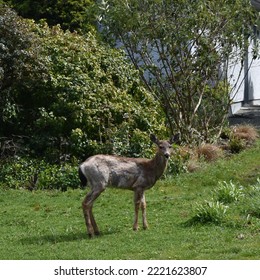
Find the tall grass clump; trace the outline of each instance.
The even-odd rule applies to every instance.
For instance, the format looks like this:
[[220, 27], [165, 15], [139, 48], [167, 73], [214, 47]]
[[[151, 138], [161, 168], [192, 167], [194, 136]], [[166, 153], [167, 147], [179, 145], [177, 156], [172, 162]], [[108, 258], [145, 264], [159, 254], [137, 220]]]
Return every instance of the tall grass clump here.
[[[210, 201], [205, 201], [202, 203], [196, 205], [194, 216], [187, 222], [192, 224], [195, 223], [205, 224], [210, 223], [218, 225], [221, 224], [225, 224], [228, 222], [232, 222], [232, 214], [233, 217], [242, 215], [239, 220], [243, 222], [245, 216], [248, 224], [249, 220], [251, 224], [253, 220], [257, 224], [259, 223], [260, 215], [260, 179], [257, 179], [257, 184], [248, 186], [246, 188], [240, 185], [233, 183], [232, 181], [228, 182], [224, 181], [218, 183], [218, 187], [213, 191], [213, 196]], [[227, 215], [228, 204], [234, 203], [235, 201], [236, 203], [230, 206], [234, 212], [230, 215]]]
[[226, 213], [228, 206], [227, 206], [222, 203], [218, 201], [210, 200], [212, 201], [205, 201], [201, 204], [197, 204], [197, 206], [195, 210], [195, 214], [191, 221], [191, 222], [196, 223], [206, 224], [209, 223], [216, 224], [220, 224], [225, 221]]
[[243, 197], [244, 197], [243, 187], [242, 186], [238, 186], [231, 181], [230, 182], [222, 181], [224, 182], [219, 182], [219, 186], [215, 191], [214, 193], [217, 201], [221, 202], [225, 204], [231, 203], [239, 200]]
[[239, 153], [243, 150], [255, 143], [259, 136], [257, 129], [253, 126], [248, 124], [243, 124], [236, 126], [232, 127], [229, 137], [229, 148], [232, 154], [233, 153]]
[[249, 186], [249, 187], [246, 194], [246, 198], [244, 202], [243, 209], [242, 213], [245, 214], [249, 217], [254, 217], [260, 219], [260, 180], [258, 177], [256, 184]]
[[250, 186], [248, 190], [248, 195], [251, 196], [259, 196], [260, 198], [260, 178], [257, 178], [257, 182], [253, 185]]
[[241, 124], [243, 125], [239, 125], [234, 127], [233, 126], [232, 135], [235, 139], [244, 140], [246, 143], [250, 144], [254, 143], [257, 139], [258, 137], [258, 133], [257, 129], [253, 126], [248, 124]]

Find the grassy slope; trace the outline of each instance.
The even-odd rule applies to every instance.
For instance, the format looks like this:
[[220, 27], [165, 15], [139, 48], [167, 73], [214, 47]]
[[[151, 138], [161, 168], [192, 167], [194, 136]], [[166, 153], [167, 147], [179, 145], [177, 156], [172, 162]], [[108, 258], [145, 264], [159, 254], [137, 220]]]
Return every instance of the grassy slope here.
[[196, 204], [212, 197], [212, 190], [216, 187], [218, 182], [224, 180], [238, 182], [246, 186], [256, 182], [256, 178], [259, 177], [260, 157], [260, 141], [254, 148], [233, 157], [229, 160], [223, 160], [206, 167], [202, 171], [191, 174], [183, 174], [175, 178], [170, 178], [158, 182], [155, 187], [146, 193], [148, 208], [148, 221], [151, 227], [146, 231], [140, 230], [136, 232], [132, 232], [133, 210], [133, 194], [128, 191], [110, 189], [103, 193], [94, 206], [94, 212], [102, 233], [101, 237], [90, 240], [86, 237], [84, 221], [82, 216], [81, 203], [86, 191], [78, 190], [64, 192], [52, 191], [42, 191], [30, 192], [23, 190], [0, 190], [0, 259], [258, 259], [260, 255], [260, 221], [256, 218], [248, 224], [235, 205], [231, 205], [229, 218], [231, 222], [223, 226], [207, 225], [186, 226], [185, 222], [192, 217], [194, 208]]

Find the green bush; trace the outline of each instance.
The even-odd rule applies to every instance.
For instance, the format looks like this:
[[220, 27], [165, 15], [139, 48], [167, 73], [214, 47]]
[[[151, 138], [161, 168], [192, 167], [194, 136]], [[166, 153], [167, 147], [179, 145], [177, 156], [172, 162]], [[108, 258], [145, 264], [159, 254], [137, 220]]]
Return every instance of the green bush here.
[[33, 32], [32, 27], [35, 25], [30, 21], [18, 17], [16, 13], [4, 5], [0, 5], [0, 93], [0, 136], [5, 136], [16, 135], [20, 132], [26, 130], [29, 122], [34, 116], [28, 106], [32, 108], [37, 105], [37, 99], [33, 97], [36, 92], [41, 89], [47, 79], [46, 66], [41, 55], [42, 48], [37, 35]]
[[240, 153], [241, 151], [245, 149], [246, 145], [245, 141], [243, 139], [239, 139], [232, 137], [229, 142], [229, 148], [231, 152], [232, 153], [237, 154], [235, 153]]
[[45, 22], [37, 24], [17, 16], [10, 8], [0, 8], [0, 22], [6, 22], [0, 25], [0, 35], [1, 39], [0, 50], [0, 88], [1, 92], [0, 101], [0, 136], [9, 138], [13, 135], [23, 135], [24, 145], [28, 146], [31, 155], [43, 157], [50, 162], [57, 162], [66, 160], [74, 156], [82, 158], [98, 153], [114, 153], [131, 156], [145, 155], [150, 152], [150, 145], [149, 136], [150, 132], [165, 135], [164, 115], [159, 108], [159, 104], [143, 86], [138, 73], [130, 64], [124, 52], [110, 47], [97, 39], [98, 35], [93, 32], [83, 36], [75, 32], [64, 31], [58, 26], [49, 27]]
[[189, 156], [188, 155], [184, 156], [183, 157], [178, 149], [174, 149], [174, 151], [169, 161], [165, 175], [166, 177], [169, 173], [171, 175], [175, 175], [183, 172], [187, 172], [187, 162], [189, 158]]
[[30, 190], [43, 189], [56, 189], [64, 191], [70, 188], [75, 188], [79, 187], [78, 170], [77, 172], [78, 166], [74, 165], [65, 164], [61, 165], [50, 164], [39, 160], [27, 158], [16, 157], [16, 158], [9, 159], [1, 162], [2, 167], [0, 171], [0, 185], [5, 188], [13, 188], [18, 189], [22, 188]]
[[92, 6], [95, 1], [91, 0], [65, 0], [67, 1], [60, 0], [56, 0], [48, 1], [42, 0], [38, 1], [32, 0], [2, 0], [5, 2], [10, 3], [19, 14], [24, 17], [33, 19], [37, 21], [43, 18], [47, 20], [48, 24], [51, 26], [55, 25], [60, 24], [64, 30], [68, 29], [72, 31], [76, 29], [77, 30], [88, 31], [92, 28], [95, 23], [95, 15], [93, 12]]
[[[40, 113], [35, 123], [36, 130], [43, 138], [54, 139], [54, 145], [61, 147], [60, 142], [61, 137], [66, 140], [63, 153], [67, 152], [79, 157], [91, 155], [97, 153], [114, 153], [132, 156], [141, 152], [136, 145], [140, 141], [142, 146], [149, 141], [149, 132], [154, 131], [162, 131], [163, 127], [161, 124], [163, 117], [154, 99], [141, 85], [137, 71], [133, 69], [128, 62], [124, 53], [113, 49], [97, 41], [94, 35], [90, 33], [83, 37], [77, 34], [63, 31], [56, 26], [51, 29], [44, 25], [38, 28], [46, 53], [50, 63], [49, 70], [51, 83], [44, 94], [49, 96], [51, 101], [38, 109]], [[136, 137], [137, 132], [146, 132], [146, 137]]]

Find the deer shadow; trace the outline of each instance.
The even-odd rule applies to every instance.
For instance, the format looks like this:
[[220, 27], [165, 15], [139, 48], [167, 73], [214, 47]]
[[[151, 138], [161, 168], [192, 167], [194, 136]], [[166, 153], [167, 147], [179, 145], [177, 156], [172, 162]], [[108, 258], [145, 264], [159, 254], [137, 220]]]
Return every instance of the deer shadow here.
[[37, 236], [24, 237], [20, 239], [21, 244], [28, 245], [36, 244], [40, 245], [49, 244], [47, 243], [54, 244], [66, 242], [71, 242], [83, 240], [90, 241], [93, 239], [97, 238], [101, 238], [105, 236], [117, 234], [119, 230], [114, 230], [112, 231], [108, 229], [103, 231], [102, 231], [99, 236], [95, 236], [94, 238], [89, 238], [89, 237], [85, 231], [74, 233], [73, 232], [61, 234], [48, 234]]
[[41, 235], [26, 237], [21, 238], [20, 241], [22, 244], [26, 245], [26, 244], [30, 245], [35, 244], [41, 245], [49, 243], [53, 244], [65, 242], [72, 242], [78, 240], [82, 240], [87, 239], [87, 237], [86, 233], [82, 232], [78, 232], [78, 233], [50, 234]]

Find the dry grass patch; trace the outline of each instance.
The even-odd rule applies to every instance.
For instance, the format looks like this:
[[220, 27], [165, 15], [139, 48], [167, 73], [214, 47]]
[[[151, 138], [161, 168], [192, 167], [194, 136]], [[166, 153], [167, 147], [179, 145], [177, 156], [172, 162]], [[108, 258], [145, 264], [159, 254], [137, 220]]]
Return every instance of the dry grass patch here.
[[201, 167], [201, 166], [200, 162], [196, 159], [192, 159], [188, 161], [187, 166], [187, 171], [193, 173], [191, 172], [195, 172], [198, 171]]
[[236, 139], [238, 140], [242, 140], [246, 141], [247, 144], [251, 144], [255, 142], [259, 136], [257, 131], [255, 127], [251, 125], [245, 124], [243, 125], [234, 126], [232, 129], [232, 136]]
[[197, 153], [198, 151], [198, 156], [201, 160], [201, 158], [209, 162], [211, 162], [223, 157], [224, 156], [224, 152], [223, 151], [219, 146], [212, 144], [204, 144], [199, 147], [198, 148]]
[[250, 146], [255, 143], [259, 136], [257, 129], [253, 126], [248, 124], [242, 124], [244, 125], [239, 125], [229, 128], [222, 134], [225, 136], [220, 138], [218, 143], [214, 144], [206, 143], [201, 145], [197, 147], [185, 146], [179, 147], [178, 152], [178, 156], [181, 160], [180, 161], [188, 172], [195, 172], [199, 170], [207, 162], [214, 162], [219, 159], [224, 158], [232, 154], [239, 153]]

